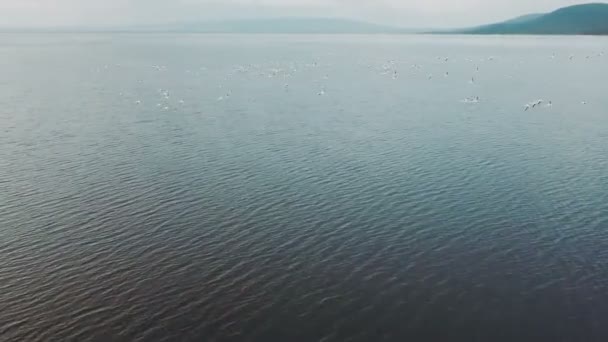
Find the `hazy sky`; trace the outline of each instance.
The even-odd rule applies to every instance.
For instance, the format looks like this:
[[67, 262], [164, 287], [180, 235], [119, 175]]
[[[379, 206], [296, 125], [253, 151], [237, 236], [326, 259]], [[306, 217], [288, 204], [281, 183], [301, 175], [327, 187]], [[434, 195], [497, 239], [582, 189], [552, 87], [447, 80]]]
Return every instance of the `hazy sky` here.
[[143, 24], [155, 24], [185, 21], [281, 16], [305, 16], [346, 17], [407, 27], [443, 27], [479, 24], [508, 18], [522, 14], [549, 11], [560, 7], [585, 2], [580, 0], [0, 0], [0, 26], [66, 26], [87, 24], [97, 26]]

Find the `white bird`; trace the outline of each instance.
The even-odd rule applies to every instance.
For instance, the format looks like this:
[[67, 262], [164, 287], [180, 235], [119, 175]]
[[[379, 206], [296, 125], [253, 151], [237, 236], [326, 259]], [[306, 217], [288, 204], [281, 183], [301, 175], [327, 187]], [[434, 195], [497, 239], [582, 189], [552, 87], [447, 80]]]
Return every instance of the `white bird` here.
[[136, 104], [141, 104], [141, 101], [140, 100], [136, 100], [135, 103]]
[[325, 94], [325, 90], [323, 89], [316, 95], [320, 96], [324, 96]]
[[524, 107], [524, 111], [528, 111], [530, 108], [530, 104], [526, 104]]
[[586, 105], [588, 103], [586, 101], [582, 101], [581, 103], [582, 105]]
[[464, 103], [479, 103], [480, 101], [479, 95], [475, 97], [466, 98], [460, 102]]

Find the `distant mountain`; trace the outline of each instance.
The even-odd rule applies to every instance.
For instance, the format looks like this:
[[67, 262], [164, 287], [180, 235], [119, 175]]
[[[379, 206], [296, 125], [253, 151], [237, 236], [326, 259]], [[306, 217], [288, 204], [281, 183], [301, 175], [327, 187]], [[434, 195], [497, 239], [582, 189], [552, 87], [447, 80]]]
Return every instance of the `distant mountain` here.
[[509, 24], [520, 24], [535, 20], [545, 15], [545, 13], [537, 13], [533, 14], [529, 14], [517, 17], [513, 19], [508, 20], [502, 23]]
[[331, 33], [395, 33], [408, 32], [407, 30], [348, 19], [334, 18], [270, 18], [268, 19], [255, 19], [214, 21], [168, 25], [160, 27], [149, 27], [144, 29], [149, 30], [184, 32], [221, 33], [283, 33], [287, 34], [300, 33], [304, 34]]
[[608, 35], [608, 4], [602, 3], [593, 3], [589, 4], [578, 5], [562, 8], [550, 13], [542, 14], [532, 14], [499, 23], [460, 30], [453, 31], [450, 33], [477, 34], [535, 34], [544, 35]]
[[308, 17], [275, 17], [273, 18], [218, 20], [191, 22], [178, 22], [166, 24], [119, 26], [80, 26], [22, 28], [0, 27], [0, 32], [120, 32], [125, 33], [134, 32], [199, 33], [227, 33], [250, 34], [392, 34], [421, 32], [422, 30], [406, 29], [393, 26], [383, 25], [350, 19], [342, 18]]

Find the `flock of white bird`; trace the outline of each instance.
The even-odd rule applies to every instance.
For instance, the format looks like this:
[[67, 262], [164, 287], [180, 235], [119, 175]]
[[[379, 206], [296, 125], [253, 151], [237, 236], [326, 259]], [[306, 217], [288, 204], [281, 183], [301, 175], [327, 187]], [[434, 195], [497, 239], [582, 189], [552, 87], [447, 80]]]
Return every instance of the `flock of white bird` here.
[[[291, 88], [287, 80], [299, 71], [318, 68], [320, 63], [316, 62], [301, 64], [294, 62], [284, 64], [280, 67], [270, 67], [258, 64], [238, 65], [228, 72], [224, 78], [225, 82], [236, 74], [243, 74], [268, 78], [277, 78], [282, 77], [285, 81], [283, 88], [285, 92], [289, 92]], [[363, 65], [368, 68], [378, 71], [380, 75], [386, 75], [395, 80], [400, 77], [400, 69], [404, 68], [395, 60], [389, 60], [381, 64], [379, 69], [373, 64], [368, 63]], [[553, 107], [553, 102], [539, 99], [525, 104], [522, 110], [527, 111], [534, 109]], [[465, 59], [466, 62], [474, 64], [474, 71], [468, 83], [471, 84], [476, 84], [475, 74], [480, 72], [479, 62], [491, 62], [495, 60], [495, 57], [488, 57], [477, 61], [470, 59]], [[168, 101], [171, 97], [170, 91], [166, 89], [158, 89], [158, 93], [160, 97], [160, 101], [156, 106], [164, 110], [169, 110]], [[461, 103], [472, 104], [476, 104], [481, 102], [480, 96], [471, 96], [460, 101]], [[224, 90], [222, 95], [216, 98], [218, 102], [228, 100], [233, 93], [229, 90]], [[411, 73], [416, 73], [422, 71], [423, 67], [419, 64], [411, 64], [409, 68]], [[168, 70], [168, 66], [158, 65], [153, 65], [151, 68], [158, 72], [164, 72]], [[320, 84], [319, 89], [316, 94], [323, 97], [327, 94], [325, 86]], [[445, 63], [450, 61], [450, 57], [437, 57], [437, 61]], [[329, 79], [329, 74], [324, 74], [321, 81], [316, 82], [321, 83]], [[208, 71], [208, 67], [201, 67], [198, 72], [200, 73]], [[575, 60], [575, 56], [571, 54], [568, 58], [569, 62]], [[143, 103], [140, 99], [133, 101], [137, 106]], [[431, 73], [425, 77], [429, 80], [433, 80], [433, 74]], [[443, 77], [450, 77], [450, 71], [445, 71]], [[603, 57], [605, 52], [599, 52], [595, 57]], [[183, 105], [186, 100], [180, 99], [176, 102]], [[192, 69], [184, 71], [189, 74], [193, 73]], [[557, 56], [553, 54], [549, 57], [554, 60]], [[588, 55], [586, 59], [592, 58], [595, 56]], [[584, 105], [587, 104], [585, 100], [580, 102]], [[223, 85], [218, 87], [223, 90]]]
[[[540, 108], [543, 105], [544, 101], [545, 100], [540, 99], [535, 101], [534, 101], [525, 105], [524, 108], [525, 111], [536, 108]], [[547, 107], [552, 107], [552, 101], [548, 101], [548, 103], [544, 106]]]

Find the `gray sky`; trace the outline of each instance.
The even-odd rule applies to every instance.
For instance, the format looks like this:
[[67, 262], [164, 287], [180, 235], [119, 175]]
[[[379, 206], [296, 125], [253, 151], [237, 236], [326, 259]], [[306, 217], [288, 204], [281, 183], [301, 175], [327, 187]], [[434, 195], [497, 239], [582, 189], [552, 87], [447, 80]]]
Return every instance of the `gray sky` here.
[[474, 25], [510, 18], [521, 14], [550, 11], [565, 6], [585, 2], [580, 0], [0, 0], [0, 26], [61, 26], [84, 25], [102, 26], [142, 24], [156, 24], [185, 21], [283, 16], [306, 16], [345, 17], [407, 27], [444, 27]]

